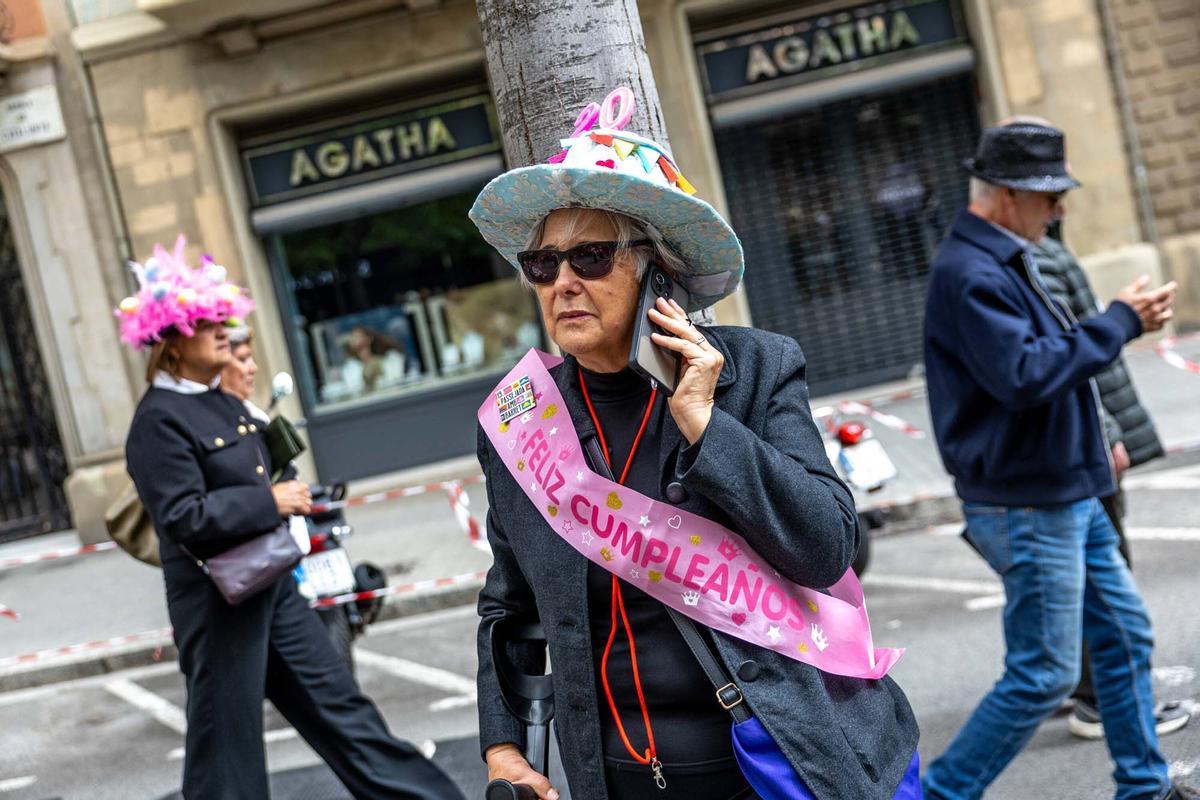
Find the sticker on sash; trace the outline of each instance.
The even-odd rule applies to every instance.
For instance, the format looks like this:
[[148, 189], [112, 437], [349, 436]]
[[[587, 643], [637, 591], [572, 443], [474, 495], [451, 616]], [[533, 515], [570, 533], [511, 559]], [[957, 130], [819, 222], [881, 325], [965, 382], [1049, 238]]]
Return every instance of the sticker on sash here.
[[537, 403], [529, 376], [524, 376], [500, 389], [496, 393], [496, 402], [499, 409], [500, 422], [506, 423], [512, 419], [535, 408]]

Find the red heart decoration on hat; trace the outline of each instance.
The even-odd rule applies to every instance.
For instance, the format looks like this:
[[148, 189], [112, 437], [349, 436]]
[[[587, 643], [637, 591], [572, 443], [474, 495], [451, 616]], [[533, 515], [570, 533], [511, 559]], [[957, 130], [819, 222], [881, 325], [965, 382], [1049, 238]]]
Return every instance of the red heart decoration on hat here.
[[598, 161], [597, 160], [596, 165], [609, 168], [611, 169], [615, 169], [615, 161], [611, 159], [606, 160]]
[[741, 626], [746, 620], [746, 614], [742, 612], [736, 612], [731, 615], [732, 620], [736, 625]]

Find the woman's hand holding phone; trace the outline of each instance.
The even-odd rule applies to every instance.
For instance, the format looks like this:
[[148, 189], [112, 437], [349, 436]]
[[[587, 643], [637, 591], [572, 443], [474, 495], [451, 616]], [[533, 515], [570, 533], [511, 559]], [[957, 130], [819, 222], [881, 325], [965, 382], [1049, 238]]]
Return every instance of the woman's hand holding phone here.
[[668, 406], [682, 434], [689, 444], [695, 443], [703, 434], [711, 419], [716, 384], [724, 363], [723, 353], [709, 343], [689, 319], [684, 309], [677, 302], [659, 297], [654, 307], [648, 311], [648, 318], [668, 333], [653, 332], [650, 337], [655, 345], [678, 354], [680, 359], [679, 377], [674, 394], [668, 399]]

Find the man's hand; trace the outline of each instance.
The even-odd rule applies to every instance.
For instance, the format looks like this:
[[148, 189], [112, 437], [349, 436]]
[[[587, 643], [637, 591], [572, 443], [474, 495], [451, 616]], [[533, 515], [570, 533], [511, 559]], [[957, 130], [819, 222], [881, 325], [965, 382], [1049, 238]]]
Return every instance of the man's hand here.
[[1152, 291], [1144, 291], [1149, 282], [1149, 276], [1144, 275], [1121, 290], [1115, 299], [1131, 307], [1140, 319], [1144, 334], [1160, 330], [1173, 314], [1171, 309], [1178, 283], [1172, 281]]
[[1122, 442], [1118, 442], [1113, 446], [1111, 451], [1114, 465], [1114, 471], [1118, 477], [1125, 471], [1130, 468], [1131, 464], [1126, 448]]
[[536, 792], [539, 800], [559, 800], [559, 794], [546, 777], [534, 771], [515, 745], [510, 743], [490, 746], [484, 755], [488, 770], [488, 780], [504, 779], [514, 784], [524, 784], [532, 787]]

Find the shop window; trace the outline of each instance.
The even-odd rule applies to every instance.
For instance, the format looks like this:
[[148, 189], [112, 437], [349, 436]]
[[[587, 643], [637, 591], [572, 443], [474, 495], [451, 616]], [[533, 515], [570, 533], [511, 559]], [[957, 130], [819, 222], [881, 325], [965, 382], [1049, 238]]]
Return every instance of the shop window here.
[[291, 309], [296, 360], [307, 359], [301, 371], [310, 404], [320, 410], [330, 410], [426, 390], [507, 368], [531, 347], [541, 346], [541, 330], [532, 296], [519, 282], [515, 271], [486, 244], [466, 215], [477, 188], [431, 201], [296, 232], [274, 235], [273, 242]]

